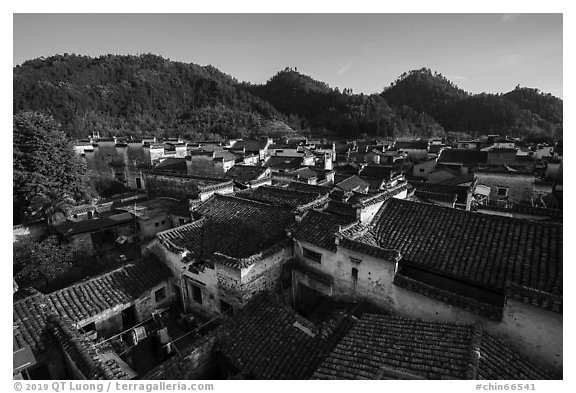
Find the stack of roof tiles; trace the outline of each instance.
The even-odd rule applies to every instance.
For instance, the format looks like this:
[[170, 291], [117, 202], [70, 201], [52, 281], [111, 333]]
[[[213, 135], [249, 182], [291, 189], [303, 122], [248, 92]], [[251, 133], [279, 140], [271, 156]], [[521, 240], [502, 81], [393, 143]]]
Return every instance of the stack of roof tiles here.
[[559, 377], [535, 365], [517, 353], [515, 349], [484, 332], [478, 327], [435, 322], [421, 321], [390, 315], [364, 314], [343, 338], [332, 352], [320, 365], [314, 375], [314, 379], [380, 379], [406, 377], [432, 379], [554, 379]]
[[383, 206], [373, 221], [368, 232], [363, 233], [355, 239], [370, 244], [376, 243], [380, 248], [399, 251], [402, 257], [401, 265], [410, 266], [502, 293], [549, 310], [562, 313], [562, 225], [474, 213], [448, 208], [396, 199], [389, 199]]

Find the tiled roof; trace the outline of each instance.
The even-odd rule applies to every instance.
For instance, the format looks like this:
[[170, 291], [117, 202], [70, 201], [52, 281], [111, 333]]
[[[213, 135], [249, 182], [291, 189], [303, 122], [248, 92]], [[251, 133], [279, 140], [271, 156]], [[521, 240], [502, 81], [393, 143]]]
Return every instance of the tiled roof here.
[[133, 221], [133, 216], [129, 213], [121, 213], [99, 218], [79, 221], [67, 221], [53, 228], [60, 234], [66, 236], [72, 236], [83, 233], [93, 232], [129, 223]]
[[182, 158], [166, 158], [153, 167], [158, 170], [167, 171], [187, 173], [187, 166], [186, 159]]
[[376, 179], [388, 180], [395, 172], [395, 168], [390, 166], [371, 165], [367, 165], [359, 172], [360, 176], [365, 177], [378, 178]]
[[58, 315], [69, 318], [74, 321], [83, 321], [117, 306], [129, 303], [159, 284], [171, 277], [170, 269], [153, 255], [149, 255], [139, 260], [129, 263], [119, 268], [104, 274], [51, 293], [45, 296], [47, 304], [55, 310]]
[[358, 176], [354, 175], [347, 178], [337, 183], [335, 186], [345, 191], [349, 191], [366, 190], [370, 187], [370, 183], [364, 180]]
[[312, 377], [316, 379], [384, 379], [388, 376], [400, 373], [417, 378], [436, 379], [508, 379], [512, 380], [535, 379], [550, 379], [556, 376], [530, 362], [516, 352], [514, 348], [483, 332], [479, 327], [445, 323], [421, 321], [390, 315], [364, 314], [348, 332], [332, 352], [321, 364]]
[[434, 201], [441, 202], [455, 203], [457, 198], [457, 194], [452, 194], [436, 193], [423, 191], [419, 190], [415, 190], [414, 195], [416, 197], [420, 200], [424, 202]]
[[158, 234], [159, 238], [164, 241], [168, 240], [174, 245], [188, 250], [196, 257], [208, 258], [217, 252], [233, 258], [245, 258], [259, 253], [286, 239], [286, 228], [294, 222], [294, 215], [289, 209], [240, 198], [216, 194], [194, 209], [196, 213], [206, 218]]
[[253, 140], [247, 139], [245, 140], [241, 140], [236, 142], [232, 147], [233, 150], [243, 149], [247, 152], [256, 152], [261, 150], [265, 148], [268, 142], [265, 140]]
[[[443, 194], [448, 196], [452, 199], [455, 194], [457, 196], [456, 203], [462, 204], [466, 204], [468, 196], [469, 187], [463, 186], [459, 186], [443, 184], [439, 184], [413, 181], [409, 182], [412, 187], [416, 189], [416, 194], [418, 197], [418, 192], [425, 193], [422, 195], [433, 194]], [[434, 195], [431, 195], [432, 199], [434, 199]]]
[[259, 166], [235, 165], [226, 172], [224, 176], [240, 183], [246, 184], [252, 181], [257, 179], [261, 176], [266, 172], [267, 168]]
[[488, 153], [484, 151], [465, 149], [444, 149], [440, 155], [438, 159], [438, 163], [461, 163], [464, 165], [470, 165], [474, 166], [481, 165], [486, 165], [488, 158]]
[[363, 207], [371, 206], [380, 202], [385, 201], [395, 196], [408, 189], [408, 183], [403, 182], [393, 187], [386, 188], [385, 190], [381, 190], [378, 192], [372, 193], [368, 195], [363, 195], [357, 194], [350, 198], [349, 202], [354, 202], [355, 200]]
[[124, 380], [130, 378], [115, 361], [111, 360], [105, 362], [100, 359], [94, 348], [91, 340], [79, 334], [77, 330], [73, 327], [73, 322], [69, 319], [50, 314], [47, 318], [47, 325], [48, 329], [52, 335], [58, 342], [86, 379], [93, 380]]
[[556, 297], [562, 297], [562, 226], [554, 224], [467, 212], [460, 210], [394, 199], [389, 199], [383, 206], [373, 221], [369, 232], [381, 248], [398, 250], [406, 264], [467, 282], [478, 286], [503, 292], [511, 284], [531, 288]]
[[293, 181], [288, 184], [288, 188], [291, 189], [298, 191], [311, 192], [319, 193], [320, 194], [329, 193], [332, 189], [331, 187], [315, 185], [294, 181]]
[[270, 167], [276, 169], [297, 169], [303, 166], [303, 157], [288, 157], [274, 156], [267, 159], [263, 165], [266, 167]]
[[58, 316], [75, 321], [83, 321], [118, 305], [129, 303], [140, 296], [145, 292], [170, 277], [170, 272], [166, 266], [151, 255], [137, 262], [133, 262], [115, 270], [49, 294], [45, 295], [38, 293], [13, 303], [13, 322], [15, 327], [15, 337], [18, 343], [28, 345], [35, 354], [44, 352], [46, 345], [46, 324], [47, 316], [52, 313]]
[[342, 202], [334, 200], [330, 200], [324, 209], [325, 212], [340, 216], [349, 218], [356, 219], [357, 215], [357, 207], [349, 203]]
[[355, 218], [344, 217], [311, 210], [306, 213], [302, 219], [302, 221], [297, 224], [294, 238], [304, 241], [325, 249], [336, 252], [335, 233], [339, 232], [340, 228], [353, 222], [355, 222]]
[[241, 193], [237, 193], [237, 196], [241, 198], [245, 198], [265, 203], [292, 208], [302, 207], [316, 202], [320, 202], [328, 199], [327, 194], [322, 195], [318, 193], [314, 192], [299, 191], [291, 189], [272, 186], [262, 186], [252, 190], [246, 191]]
[[216, 345], [223, 358], [229, 363], [240, 373], [251, 379], [309, 379], [317, 367], [333, 348], [348, 326], [342, 323], [327, 337], [319, 333], [318, 329], [311, 323], [298, 315], [295, 311], [270, 299], [264, 295], [260, 295], [232, 319], [225, 334]]

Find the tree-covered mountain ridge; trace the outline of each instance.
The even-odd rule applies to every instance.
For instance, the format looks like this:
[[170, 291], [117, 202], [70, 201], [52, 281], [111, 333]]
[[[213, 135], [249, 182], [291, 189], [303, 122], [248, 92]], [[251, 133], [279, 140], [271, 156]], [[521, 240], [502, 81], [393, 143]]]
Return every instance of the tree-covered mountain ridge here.
[[[444, 77], [425, 68], [408, 72], [402, 75], [380, 94], [353, 94], [351, 89], [339, 90], [290, 68], [279, 72], [262, 85], [243, 83], [213, 67], [172, 61], [155, 55], [109, 55], [93, 57], [66, 54], [30, 60], [14, 68], [14, 111], [39, 111], [52, 115], [71, 138], [84, 138], [95, 130], [102, 135], [131, 135], [186, 136], [194, 138], [272, 136], [272, 129], [293, 130], [351, 138], [365, 136], [430, 136], [452, 131], [501, 134], [542, 134], [562, 136], [562, 100], [534, 89], [518, 88], [505, 94], [472, 94], [464, 91]], [[381, 84], [376, 75], [374, 85]]]

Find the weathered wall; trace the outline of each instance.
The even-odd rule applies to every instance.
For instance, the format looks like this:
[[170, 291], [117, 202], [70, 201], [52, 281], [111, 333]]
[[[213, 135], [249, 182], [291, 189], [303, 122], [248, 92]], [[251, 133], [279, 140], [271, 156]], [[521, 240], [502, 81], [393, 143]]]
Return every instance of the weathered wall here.
[[[173, 228], [172, 220], [166, 212], [149, 219], [145, 220], [138, 219], [137, 222], [139, 226], [139, 230], [138, 232], [141, 239], [151, 238], [159, 232]], [[158, 224], [158, 226], [155, 225]]]
[[284, 265], [292, 256], [292, 246], [290, 245], [275, 253], [263, 259], [248, 267], [241, 270], [241, 285], [240, 289], [243, 306], [254, 296], [258, 293], [264, 291], [268, 291], [272, 293], [276, 293], [279, 287], [280, 276]]
[[190, 370], [186, 375], [186, 379], [207, 379], [213, 374], [218, 365], [217, 362], [217, 357], [214, 349], [217, 337], [217, 331], [212, 331], [200, 339], [193, 344], [191, 351], [186, 357], [187, 364], [186, 368]]
[[177, 199], [195, 198], [198, 194], [198, 189], [197, 180], [192, 179], [190, 178], [164, 175], [160, 174], [146, 173], [145, 176], [146, 187], [151, 198], [162, 197], [169, 197]]
[[414, 164], [413, 169], [413, 176], [418, 177], [426, 178], [427, 179], [429, 174], [436, 166], [436, 160], [430, 160]]
[[[169, 279], [158, 285], [153, 288], [143, 296], [138, 299], [134, 302], [136, 311], [137, 321], [140, 322], [149, 318], [154, 310], [164, 308], [172, 304], [175, 298], [174, 288]], [[165, 298], [158, 301], [155, 300], [155, 292], [164, 287], [166, 295]]]
[[530, 201], [534, 194], [534, 175], [528, 175], [510, 174], [502, 173], [496, 173], [476, 172], [474, 176], [478, 183], [490, 187], [489, 199], [507, 199], [497, 196], [497, 187], [508, 187], [508, 194], [507, 201], [518, 203], [525, 201]]
[[526, 354], [530, 357], [532, 361], [546, 365], [558, 373], [562, 373], [563, 357], [563, 315], [549, 311], [544, 310], [538, 307], [511, 299], [507, 299], [502, 322], [494, 327], [493, 332], [504, 335]]
[[[186, 288], [186, 309], [194, 311], [204, 315], [213, 315], [219, 312], [218, 283], [217, 270], [206, 266], [204, 269], [197, 272], [185, 271], [183, 280]], [[201, 303], [195, 300], [193, 296], [193, 287], [199, 288], [201, 291]]]
[[[559, 373], [562, 373], [562, 315], [544, 310], [540, 308], [508, 299], [504, 311], [503, 321], [498, 322], [396, 286], [393, 283], [396, 267], [395, 261], [389, 261], [339, 247], [336, 254], [304, 242], [295, 241], [295, 257], [304, 265], [316, 270], [330, 275], [334, 280], [332, 288], [315, 282], [296, 272], [294, 277], [299, 282], [327, 295], [344, 299], [365, 299], [395, 312], [411, 317], [434, 321], [442, 321], [463, 324], [479, 324], [492, 334], [501, 337], [515, 345], [519, 350], [535, 362], [548, 367]], [[323, 254], [321, 263], [308, 260], [302, 255], [302, 246]], [[352, 279], [352, 268], [358, 269], [358, 277], [356, 281]], [[362, 261], [359, 263], [353, 262], [351, 258]]]

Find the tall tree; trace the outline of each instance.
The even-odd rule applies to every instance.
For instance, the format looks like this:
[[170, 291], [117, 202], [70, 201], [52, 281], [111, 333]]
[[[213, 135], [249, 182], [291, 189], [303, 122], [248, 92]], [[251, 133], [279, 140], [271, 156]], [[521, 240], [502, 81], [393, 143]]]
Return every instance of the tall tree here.
[[46, 218], [51, 220], [63, 214], [67, 208], [79, 202], [85, 201], [87, 194], [82, 178], [85, 172], [85, 168], [74, 152], [70, 143], [53, 118], [42, 113], [30, 112], [21, 112], [13, 116], [13, 163], [14, 167], [13, 182], [14, 220], [19, 221], [26, 219], [32, 220]]

